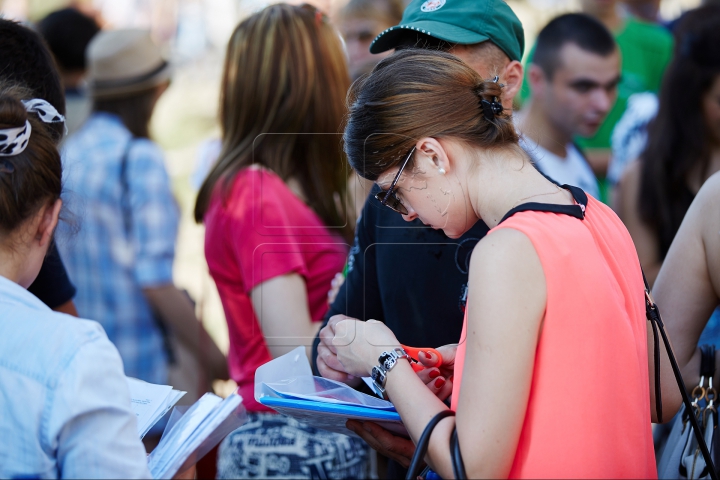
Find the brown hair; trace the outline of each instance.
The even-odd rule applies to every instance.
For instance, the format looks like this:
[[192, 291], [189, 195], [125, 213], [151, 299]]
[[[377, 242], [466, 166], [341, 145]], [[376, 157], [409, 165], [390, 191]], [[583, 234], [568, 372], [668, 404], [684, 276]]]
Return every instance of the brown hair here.
[[62, 172], [60, 155], [46, 127], [33, 114], [29, 115], [19, 98], [32, 98], [26, 90], [20, 87], [0, 87], [0, 129], [5, 129], [22, 127], [28, 119], [32, 129], [27, 146], [21, 153], [10, 156], [0, 156], [0, 233], [4, 235], [9, 234], [38, 212], [40, 208], [60, 198], [61, 192], [61, 178]]
[[[657, 115], [649, 125], [647, 143], [641, 155], [641, 172], [637, 206], [642, 221], [653, 229], [659, 248], [659, 259], [664, 259], [695, 196], [690, 187], [693, 175], [699, 172], [703, 181], [708, 177], [712, 156], [712, 138], [705, 119], [702, 101], [720, 74], [720, 5], [701, 7], [684, 14], [675, 31], [675, 55], [665, 72], [659, 96], [659, 105]], [[677, 91], [684, 91], [682, 101], [678, 101]]]
[[490, 120], [484, 116], [480, 101], [500, 102], [502, 86], [495, 82], [482, 79], [476, 72], [456, 57], [448, 53], [418, 49], [404, 49], [393, 54], [380, 62], [369, 76], [359, 80], [353, 85], [348, 97], [350, 105], [344, 136], [345, 151], [352, 166], [362, 177], [374, 181], [384, 172], [400, 164], [418, 140], [424, 137], [452, 138], [473, 146], [490, 149], [513, 145], [517, 147], [518, 137], [509, 113], [505, 110]]
[[121, 120], [125, 127], [131, 132], [134, 137], [141, 138], [149, 138], [149, 125], [156, 102], [158, 86], [130, 95], [115, 98], [99, 99], [94, 99], [93, 110], [95, 111], [111, 113], [117, 115]]
[[[226, 196], [232, 180], [240, 170], [255, 163], [274, 171], [284, 182], [294, 178], [301, 187], [307, 203], [328, 226], [340, 226], [346, 223], [344, 213], [336, 200], [338, 195], [345, 197], [347, 174], [339, 135], [345, 113], [345, 95], [350, 83], [344, 54], [339, 35], [315, 7], [278, 4], [268, 7], [243, 21], [235, 30], [229, 42], [222, 81], [220, 114], [222, 130], [222, 148], [219, 159], [200, 190], [194, 212], [196, 221], [201, 223], [218, 183]], [[351, 227], [346, 225], [343, 233], [348, 235]]]

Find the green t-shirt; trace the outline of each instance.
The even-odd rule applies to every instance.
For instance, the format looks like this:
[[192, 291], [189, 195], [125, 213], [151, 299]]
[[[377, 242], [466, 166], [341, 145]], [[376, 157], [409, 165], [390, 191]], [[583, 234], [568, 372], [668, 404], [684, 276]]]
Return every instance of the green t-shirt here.
[[[595, 135], [590, 138], [578, 138], [577, 142], [584, 149], [597, 149], [610, 148], [610, 141], [613, 128], [625, 111], [629, 95], [645, 91], [659, 92], [663, 74], [672, 57], [673, 49], [673, 36], [664, 28], [657, 25], [629, 18], [620, 30], [614, 34], [622, 56], [622, 79], [618, 89], [618, 99]], [[527, 66], [532, 62], [535, 50], [535, 44], [527, 55], [524, 82], [518, 100], [521, 105], [531, 97]]]

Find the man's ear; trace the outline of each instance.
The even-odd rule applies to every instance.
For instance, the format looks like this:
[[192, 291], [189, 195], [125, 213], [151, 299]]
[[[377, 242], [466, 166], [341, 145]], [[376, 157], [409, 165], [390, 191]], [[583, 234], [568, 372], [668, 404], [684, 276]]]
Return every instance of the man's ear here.
[[431, 171], [426, 173], [437, 173], [444, 174], [450, 172], [452, 168], [451, 160], [448, 155], [447, 151], [440, 141], [431, 137], [425, 137], [418, 141], [416, 145], [416, 149], [419, 155], [416, 161], [416, 165], [422, 169], [426, 170], [430, 169]]
[[506, 65], [499, 81], [505, 85], [503, 89], [503, 106], [511, 110], [514, 97], [519, 93], [522, 86], [523, 78], [523, 66], [519, 61], [513, 60]]
[[36, 232], [36, 239], [40, 242], [40, 246], [44, 247], [52, 240], [54, 232], [59, 220], [59, 215], [62, 205], [62, 200], [58, 199], [56, 201], [45, 206], [41, 214], [42, 216]]
[[541, 94], [544, 90], [545, 84], [547, 80], [545, 73], [541, 67], [535, 64], [530, 63], [528, 67], [528, 81], [532, 90], [534, 94]]

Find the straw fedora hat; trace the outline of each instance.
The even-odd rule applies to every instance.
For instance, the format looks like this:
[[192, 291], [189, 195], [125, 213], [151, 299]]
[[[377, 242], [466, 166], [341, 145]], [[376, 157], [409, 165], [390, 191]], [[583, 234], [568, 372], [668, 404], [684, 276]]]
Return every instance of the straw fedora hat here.
[[171, 72], [170, 65], [163, 57], [159, 47], [152, 41], [149, 31], [134, 29], [100, 31], [88, 46], [86, 53], [88, 69], [88, 85], [90, 95], [94, 98], [105, 98], [122, 97], [143, 91], [169, 81]]

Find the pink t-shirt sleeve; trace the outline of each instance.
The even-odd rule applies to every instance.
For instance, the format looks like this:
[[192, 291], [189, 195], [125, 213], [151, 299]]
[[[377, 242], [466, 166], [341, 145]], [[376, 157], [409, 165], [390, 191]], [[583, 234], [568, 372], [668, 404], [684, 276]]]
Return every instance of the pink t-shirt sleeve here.
[[259, 170], [250, 172], [247, 179], [251, 187], [243, 190], [247, 193], [237, 202], [230, 231], [233, 238], [234, 253], [241, 270], [245, 291], [249, 292], [258, 285], [273, 278], [290, 273], [296, 273], [307, 277], [307, 265], [297, 244], [303, 242], [298, 236], [298, 229], [291, 219], [298, 217], [292, 214], [299, 201], [279, 178], [267, 172]]

